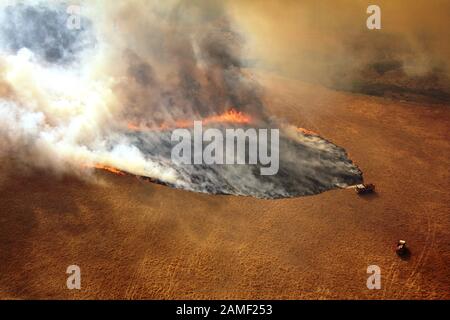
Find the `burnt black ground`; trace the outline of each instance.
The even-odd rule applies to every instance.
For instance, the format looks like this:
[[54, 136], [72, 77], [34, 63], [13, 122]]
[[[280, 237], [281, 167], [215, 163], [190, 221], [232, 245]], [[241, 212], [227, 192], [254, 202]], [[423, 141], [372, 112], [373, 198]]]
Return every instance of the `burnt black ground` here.
[[[362, 173], [347, 156], [345, 150], [318, 136], [296, 132], [290, 137], [281, 129], [279, 148], [279, 171], [273, 175], [261, 175], [261, 164], [223, 165], [218, 164], [208, 165], [175, 164], [171, 158], [172, 149], [176, 142], [171, 142], [171, 131], [163, 132], [156, 131], [154, 132], [134, 133], [130, 140], [143, 154], [163, 167], [169, 167], [176, 171], [178, 179], [175, 184], [166, 183], [173, 187], [203, 193], [248, 196], [265, 199], [273, 199], [312, 195], [321, 193], [332, 189], [348, 187], [362, 182]], [[249, 144], [247, 140], [246, 147], [246, 162], [248, 163]], [[221, 129], [224, 137], [226, 129]], [[244, 131], [252, 127], [246, 126]], [[270, 153], [270, 140], [268, 144]], [[193, 139], [191, 145], [195, 145]], [[257, 144], [257, 140], [251, 142]], [[209, 143], [203, 143], [205, 147]]]

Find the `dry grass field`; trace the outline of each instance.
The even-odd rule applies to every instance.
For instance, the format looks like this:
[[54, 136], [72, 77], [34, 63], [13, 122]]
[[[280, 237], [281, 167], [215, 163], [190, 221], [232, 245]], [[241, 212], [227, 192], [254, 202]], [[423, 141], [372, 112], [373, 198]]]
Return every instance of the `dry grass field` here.
[[[196, 194], [142, 181], [130, 176], [120, 176], [101, 171], [88, 181], [71, 176], [57, 176], [41, 171], [14, 173], [14, 163], [4, 161], [0, 182], [0, 299], [232, 299], [450, 299], [450, 219], [449, 204], [450, 106], [407, 102], [334, 91], [318, 86], [259, 73], [258, 78], [266, 88], [265, 101], [271, 112], [293, 124], [318, 132], [321, 136], [346, 149], [364, 173], [365, 181], [377, 184], [377, 194], [359, 198], [353, 190], [335, 190], [315, 196], [281, 200], [261, 200], [250, 198]], [[66, 288], [66, 267], [73, 264], [81, 266], [83, 290], [71, 291]], [[379, 265], [382, 272], [382, 290], [368, 290], [366, 285], [368, 265]], [[395, 244], [398, 239], [407, 239], [412, 255], [403, 261], [394, 253]]]

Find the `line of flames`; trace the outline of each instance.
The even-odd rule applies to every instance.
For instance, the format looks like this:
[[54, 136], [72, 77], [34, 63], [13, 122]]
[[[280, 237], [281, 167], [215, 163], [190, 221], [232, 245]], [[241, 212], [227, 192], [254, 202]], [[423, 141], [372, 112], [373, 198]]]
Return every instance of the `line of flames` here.
[[[234, 109], [231, 109], [220, 115], [211, 116], [201, 120], [203, 124], [220, 123], [248, 124], [252, 123], [252, 118], [248, 115], [242, 112], [238, 111]], [[169, 130], [173, 128], [188, 128], [193, 127], [193, 120], [178, 120], [171, 125], [167, 123], [164, 123], [157, 127], [146, 127], [139, 125], [131, 123], [128, 124], [128, 129], [132, 131], [160, 131]], [[114, 174], [123, 176], [127, 175], [127, 173], [110, 165], [106, 165], [98, 163], [90, 167], [100, 170], [106, 171]], [[318, 135], [316, 132], [303, 128], [298, 127], [297, 131], [302, 133], [306, 135]]]
[[127, 175], [126, 173], [121, 170], [111, 166], [107, 165], [100, 164], [96, 164], [92, 166], [92, 167], [98, 170], [101, 170], [116, 174], [116, 175], [120, 175], [123, 176]]
[[[203, 124], [222, 123], [247, 124], [252, 123], [252, 118], [248, 115], [242, 112], [238, 111], [234, 109], [231, 109], [220, 115], [214, 115], [201, 120]], [[148, 127], [132, 123], [128, 123], [127, 128], [132, 131], [160, 131], [169, 130], [173, 128], [188, 128], [193, 127], [194, 120], [178, 120], [172, 123], [163, 123], [156, 127]]]
[[315, 132], [314, 131], [299, 127], [298, 129], [297, 127], [297, 131], [303, 133], [305, 135], [318, 136], [319, 134]]

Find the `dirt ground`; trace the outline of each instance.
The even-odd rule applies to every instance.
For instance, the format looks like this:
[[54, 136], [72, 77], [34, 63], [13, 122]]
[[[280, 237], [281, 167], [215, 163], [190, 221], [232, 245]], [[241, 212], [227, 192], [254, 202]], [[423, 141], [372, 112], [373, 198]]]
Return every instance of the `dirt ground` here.
[[[259, 80], [268, 88], [265, 99], [272, 112], [294, 124], [317, 132], [325, 138], [346, 149], [364, 173], [365, 180], [376, 184], [378, 192], [373, 196], [359, 197], [351, 190], [337, 190], [310, 197], [282, 200], [265, 200], [228, 196], [214, 196], [187, 192], [103, 172], [96, 174], [96, 182], [83, 181], [71, 176], [57, 177], [41, 172], [13, 174], [5, 167], [0, 177], [0, 299], [48, 298], [69, 299], [227, 299], [231, 298], [272, 299], [450, 299], [450, 215], [449, 204], [450, 106], [412, 103], [333, 91], [322, 87], [262, 74]], [[66, 288], [66, 268], [73, 263], [81, 267], [82, 291], [71, 291]], [[381, 269], [381, 290], [368, 290], [366, 285], [368, 265], [378, 265]], [[402, 261], [393, 250], [398, 239], [408, 240], [412, 255]]]

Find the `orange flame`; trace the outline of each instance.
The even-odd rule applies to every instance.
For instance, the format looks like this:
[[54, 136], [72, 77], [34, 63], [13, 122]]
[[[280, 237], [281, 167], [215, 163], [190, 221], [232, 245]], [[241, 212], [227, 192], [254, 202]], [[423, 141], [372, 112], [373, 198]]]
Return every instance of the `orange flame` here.
[[[220, 115], [211, 116], [201, 120], [203, 124], [218, 123], [227, 123], [244, 124], [248, 124], [252, 122], [251, 117], [242, 112], [238, 111], [234, 109], [231, 109], [226, 112]], [[137, 125], [133, 123], [128, 123], [128, 129], [131, 131], [139, 131], [152, 130], [150, 131], [159, 130], [168, 130], [172, 128], [188, 128], [193, 127], [193, 120], [177, 120], [173, 124], [165, 123], [162, 124], [158, 127], [152, 128], [148, 128]]]
[[106, 165], [100, 164], [95, 164], [93, 167], [96, 169], [102, 170], [113, 173], [118, 175], [125, 176], [126, 174], [122, 171], [114, 167]]
[[247, 124], [252, 122], [251, 117], [241, 112], [234, 109], [230, 109], [230, 110], [222, 114], [223, 115], [214, 116], [207, 118], [202, 122], [207, 123], [232, 123]]
[[319, 134], [313, 131], [303, 128], [299, 128], [301, 127], [297, 128], [297, 131], [302, 133], [306, 135], [309, 135], [318, 136]]

